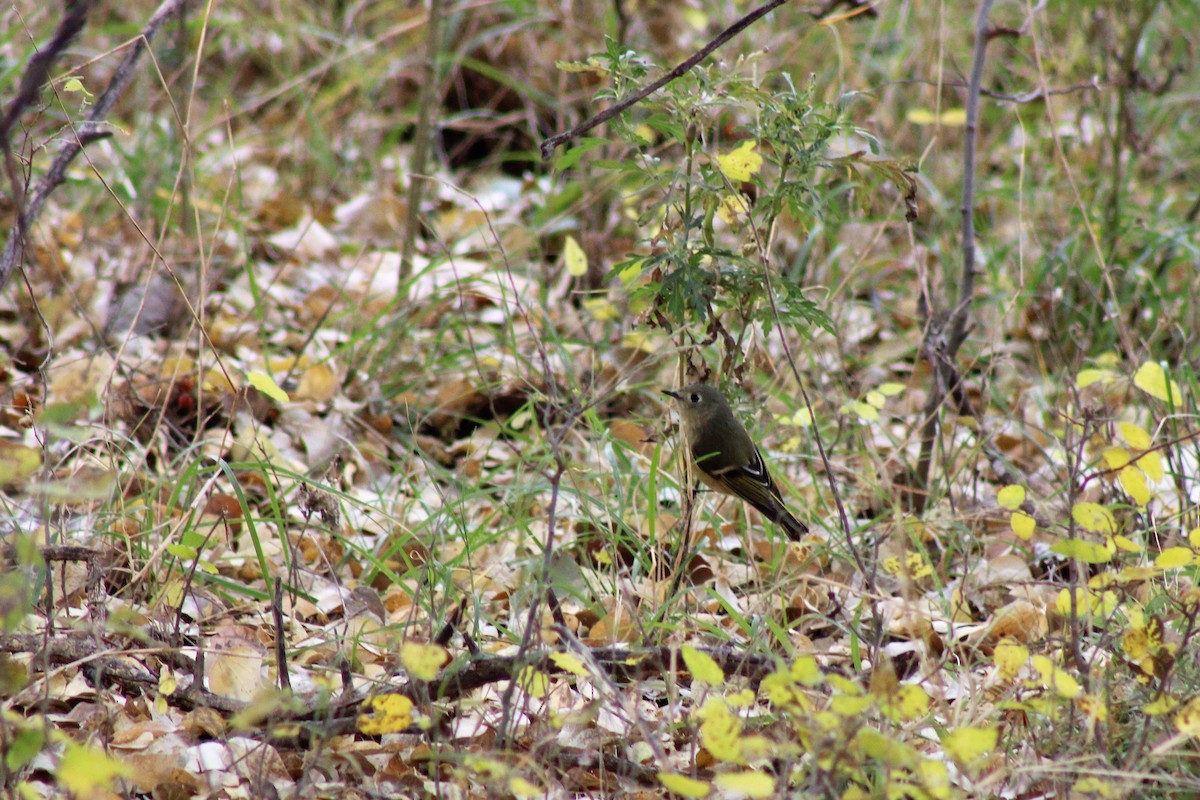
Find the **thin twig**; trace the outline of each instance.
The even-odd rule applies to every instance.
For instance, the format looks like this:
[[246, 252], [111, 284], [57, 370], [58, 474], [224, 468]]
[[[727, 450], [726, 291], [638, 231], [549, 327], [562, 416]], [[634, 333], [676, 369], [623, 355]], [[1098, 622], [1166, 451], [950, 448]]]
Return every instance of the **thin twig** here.
[[30, 199], [18, 217], [0, 255], [0, 292], [7, 285], [24, 250], [24, 231], [28, 231], [37, 220], [49, 196], [65, 179], [67, 167], [89, 143], [111, 136], [111, 132], [101, 126], [134, 77], [135, 68], [156, 34], [169, 19], [181, 12], [188, 0], [165, 0], [148, 21], [138, 37], [132, 40], [123, 60], [118, 64], [108, 85], [100, 95], [84, 122], [74, 128], [74, 136], [63, 141], [55, 158]]

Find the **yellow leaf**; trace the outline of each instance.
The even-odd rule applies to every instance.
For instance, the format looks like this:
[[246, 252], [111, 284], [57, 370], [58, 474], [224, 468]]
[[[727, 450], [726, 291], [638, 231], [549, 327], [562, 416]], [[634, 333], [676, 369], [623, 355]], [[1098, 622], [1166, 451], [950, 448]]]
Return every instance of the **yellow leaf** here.
[[973, 727], [962, 727], [950, 732], [942, 741], [945, 752], [961, 765], [968, 764], [993, 750], [998, 740], [998, 732], [995, 728]]
[[1024, 487], [1019, 485], [1010, 485], [1002, 488], [997, 494], [997, 501], [1000, 506], [1011, 511], [1018, 509], [1020, 505], [1024, 502], [1026, 494]]
[[588, 676], [590, 673], [586, 668], [582, 659], [575, 653], [553, 652], [548, 656], [552, 662], [561, 669], [579, 676]]
[[1157, 483], [1163, 479], [1165, 473], [1159, 452], [1155, 451], [1149, 451], [1143, 453], [1138, 460], [1137, 464], [1150, 480]]
[[835, 713], [845, 718], [857, 716], [870, 708], [873, 703], [873, 699], [870, 695], [855, 696], [836, 694], [830, 698], [829, 708]]
[[544, 697], [549, 692], [549, 677], [543, 672], [532, 666], [525, 666], [518, 673], [516, 679], [517, 685], [530, 696], [536, 698]]
[[563, 251], [565, 265], [568, 273], [576, 278], [586, 274], [588, 266], [587, 256], [578, 242], [572, 235], [566, 235]]
[[1142, 711], [1149, 716], [1161, 716], [1173, 712], [1178, 706], [1180, 702], [1169, 694], [1165, 694], [1156, 700], [1142, 706]]
[[899, 394], [905, 391], [907, 387], [903, 384], [892, 382], [888, 382], [881, 384], [877, 390], [887, 397], [891, 397]]
[[947, 126], [959, 127], [965, 124], [966, 118], [966, 111], [962, 108], [945, 109], [936, 115], [928, 109], [913, 109], [907, 112], [906, 117], [908, 122], [919, 125], [930, 125], [936, 123]]
[[1112, 554], [1104, 544], [1077, 539], [1065, 539], [1054, 543], [1051, 547], [1051, 551], [1066, 558], [1075, 559], [1092, 564], [1106, 563], [1111, 560]]
[[1035, 530], [1036, 526], [1035, 518], [1021, 511], [1014, 511], [1011, 516], [1010, 523], [1015, 535], [1022, 540], [1027, 540], [1031, 538]]
[[68, 740], [58, 766], [57, 781], [64, 788], [78, 796], [88, 796], [106, 790], [111, 791], [113, 782], [120, 777], [130, 777], [131, 771], [127, 765], [99, 750], [84, 746]]
[[378, 735], [401, 732], [409, 728], [413, 723], [413, 701], [406, 696], [395, 693], [366, 697], [360, 707], [360, 713], [357, 719], [357, 729], [365, 735]]
[[289, 403], [289, 398], [286, 392], [280, 388], [270, 376], [263, 372], [258, 371], [254, 371], [247, 374], [247, 379], [252, 386], [266, 396], [279, 403]]
[[927, 712], [930, 705], [930, 698], [923, 688], [914, 684], [903, 684], [895, 691], [883, 699], [880, 704], [881, 711], [890, 719], [894, 721], [910, 721], [921, 717]]
[[711, 791], [711, 786], [706, 782], [676, 774], [659, 772], [658, 779], [666, 789], [676, 795], [689, 798], [705, 798]]
[[708, 655], [685, 645], [682, 649], [682, 658], [688, 670], [695, 679], [713, 686], [721, 686], [725, 681], [725, 674], [719, 665]]
[[720, 774], [714, 779], [717, 787], [727, 793], [752, 798], [764, 798], [774, 796], [776, 789], [775, 778], [767, 773], [758, 771], [746, 771]]
[[1191, 699], [1175, 717], [1175, 725], [1180, 732], [1194, 738], [1200, 738], [1200, 695]]
[[723, 155], [718, 155], [718, 164], [720, 169], [731, 181], [738, 182], [747, 181], [760, 170], [763, 162], [762, 156], [754, 152], [757, 143], [748, 139], [742, 143], [739, 148]]
[[519, 798], [532, 798], [545, 796], [546, 791], [524, 778], [518, 775], [514, 775], [509, 778], [508, 784], [510, 792], [515, 796]]
[[723, 222], [736, 229], [748, 219], [751, 208], [748, 198], [738, 193], [724, 196], [717, 208], [717, 214]]
[[1007, 680], [1015, 678], [1030, 656], [1028, 649], [1013, 639], [1006, 637], [997, 644], [993, 653], [993, 660], [996, 665], [1001, 678]]
[[1134, 383], [1137, 387], [1158, 400], [1178, 406], [1182, 398], [1179, 385], [1174, 380], [1169, 380], [1163, 367], [1155, 362], [1147, 361], [1141, 365], [1134, 376]]
[[1119, 472], [1119, 482], [1124, 490], [1138, 507], [1143, 507], [1147, 505], [1152, 496], [1144, 474], [1141, 470], [1130, 465]]
[[42, 463], [40, 450], [18, 443], [4, 440], [0, 440], [0, 484], [13, 484], [35, 475], [40, 470]]
[[1119, 469], [1124, 467], [1130, 463], [1130, 456], [1128, 451], [1121, 447], [1114, 446], [1106, 448], [1103, 454], [1103, 460], [1107, 469]]
[[622, 315], [620, 308], [606, 297], [587, 297], [582, 300], [582, 306], [598, 321], [603, 322], [619, 319]]
[[301, 375], [298, 387], [295, 393], [295, 400], [310, 400], [315, 402], [324, 403], [330, 402], [334, 397], [337, 391], [338, 385], [337, 379], [331, 367], [326, 364], [317, 364], [305, 370]]
[[1196, 558], [1196, 554], [1192, 549], [1185, 547], [1171, 547], [1161, 552], [1156, 558], [1154, 563], [1158, 567], [1164, 569], [1173, 569], [1188, 566], [1195, 562]]
[[1119, 422], [1117, 425], [1118, 434], [1129, 446], [1137, 450], [1146, 450], [1150, 448], [1152, 444], [1152, 439], [1148, 432], [1143, 428], [1135, 423], [1125, 422]]
[[1094, 383], [1099, 383], [1103, 385], [1109, 384], [1116, 380], [1117, 374], [1111, 370], [1103, 369], [1086, 369], [1080, 371], [1077, 377], [1077, 384], [1078, 388], [1085, 388]]
[[843, 410], [849, 411], [853, 413], [863, 420], [869, 422], [875, 422], [879, 420], [879, 414], [877, 409], [869, 404], [861, 401], [854, 401], [843, 407]]
[[1067, 699], [1075, 698], [1082, 694], [1082, 690], [1077, 681], [1068, 673], [1052, 661], [1049, 657], [1042, 655], [1034, 655], [1030, 661], [1039, 674], [1043, 685], [1052, 690], [1061, 697]]
[[722, 698], [711, 697], [697, 713], [697, 718], [702, 720], [700, 727], [701, 742], [715, 760], [736, 764], [746, 764], [742, 746], [745, 738], [740, 720], [729, 708]]
[[449, 661], [449, 653], [440, 645], [414, 642], [406, 642], [401, 646], [399, 655], [402, 664], [412, 677], [418, 680], [431, 681], [435, 679], [443, 666]]
[[1188, 535], [1188, 540], [1191, 545], [1196, 548], [1200, 548], [1200, 527], [1191, 530]]
[[876, 390], [874, 390], [867, 393], [864, 399], [867, 404], [877, 409], [882, 409], [886, 402], [886, 398], [884, 394]]
[[1078, 502], [1072, 509], [1072, 518], [1087, 531], [1109, 535], [1116, 532], [1116, 522], [1111, 512], [1108, 508], [1092, 502]]

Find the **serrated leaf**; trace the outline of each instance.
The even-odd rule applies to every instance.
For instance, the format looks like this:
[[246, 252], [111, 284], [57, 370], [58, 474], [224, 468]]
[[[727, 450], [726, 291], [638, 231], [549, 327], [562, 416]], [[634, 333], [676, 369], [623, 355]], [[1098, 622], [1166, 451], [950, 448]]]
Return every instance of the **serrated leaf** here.
[[688, 670], [692, 675], [694, 679], [708, 684], [715, 687], [725, 684], [725, 674], [719, 665], [708, 655], [688, 646], [684, 646], [681, 651], [683, 660]]
[[738, 148], [728, 153], [718, 156], [718, 165], [720, 169], [731, 181], [738, 182], [747, 181], [760, 170], [763, 162], [762, 156], [754, 152], [757, 143], [751, 140], [743, 142]]
[[1163, 367], [1156, 362], [1147, 361], [1141, 365], [1134, 376], [1134, 383], [1138, 388], [1157, 399], [1175, 406], [1179, 405], [1182, 397], [1179, 385], [1174, 381], [1169, 379]]
[[1200, 697], [1193, 697], [1176, 716], [1174, 720], [1176, 728], [1183, 734], [1196, 738], [1200, 738]]

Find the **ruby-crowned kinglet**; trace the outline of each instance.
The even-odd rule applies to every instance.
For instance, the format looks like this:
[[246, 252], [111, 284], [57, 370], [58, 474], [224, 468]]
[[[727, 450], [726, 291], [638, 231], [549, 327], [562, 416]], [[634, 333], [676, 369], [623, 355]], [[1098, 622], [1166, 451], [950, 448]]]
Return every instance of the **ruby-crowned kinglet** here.
[[744, 427], [734, 415], [724, 395], [714, 386], [696, 383], [674, 390], [663, 391], [678, 402], [681, 420], [681, 430], [698, 476], [710, 488], [745, 501], [784, 529], [790, 538], [798, 541], [809, 529], [793, 516], [784, 505], [782, 497], [769, 473], [758, 449]]

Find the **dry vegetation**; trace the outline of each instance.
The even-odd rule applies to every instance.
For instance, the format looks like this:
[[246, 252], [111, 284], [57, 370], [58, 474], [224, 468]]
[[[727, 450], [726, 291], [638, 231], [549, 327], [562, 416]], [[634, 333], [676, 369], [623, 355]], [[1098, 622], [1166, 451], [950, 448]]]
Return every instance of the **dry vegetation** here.
[[[660, 76], [751, 9], [731, 2], [511, 2], [193, 3], [163, 24], [110, 109], [103, 95], [157, 8], [149, 2], [96, 2], [69, 49], [46, 50], [65, 8], [17, 0], [0, 10], [0, 90], [11, 125], [0, 217], [17, 254], [0, 299], [0, 773], [7, 797], [290, 797], [1194, 797], [1200, 794], [1200, 589], [1200, 398], [1198, 9], [1193, 4], [1119, 0], [991, 6], [981, 40], [968, 4], [783, 5], [664, 89], [542, 161], [537, 146]], [[810, 538], [795, 543], [738, 502], [688, 490], [662, 388], [697, 379], [720, 382], [757, 438]], [[86, 145], [22, 239], [19, 225], [58, 152], [81, 137]], [[17, 95], [38, 49], [55, 57], [26, 104]], [[968, 128], [973, 64], [982, 63], [974, 150]], [[964, 247], [962, 204], [973, 210], [974, 235]]]

